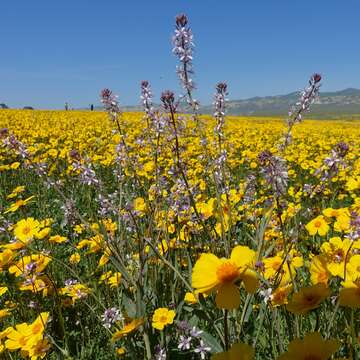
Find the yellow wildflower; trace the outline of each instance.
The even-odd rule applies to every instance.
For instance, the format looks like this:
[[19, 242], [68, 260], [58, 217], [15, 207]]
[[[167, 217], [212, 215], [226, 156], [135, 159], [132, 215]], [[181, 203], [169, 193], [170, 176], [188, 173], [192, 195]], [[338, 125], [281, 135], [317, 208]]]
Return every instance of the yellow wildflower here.
[[240, 304], [240, 296], [238, 288], [235, 284], [238, 280], [242, 280], [247, 291], [251, 293], [255, 292], [258, 286], [258, 280], [255, 271], [250, 268], [254, 266], [255, 258], [255, 252], [247, 247], [238, 245], [232, 251], [230, 259], [220, 258], [212, 254], [202, 254], [195, 264], [192, 274], [192, 286], [196, 289], [195, 293], [209, 293], [216, 292], [216, 303], [219, 308], [232, 309], [237, 308]]
[[112, 337], [112, 341], [114, 341], [114, 342], [134, 331], [140, 327], [144, 322], [145, 321], [141, 318], [136, 318], [124, 325], [124, 326], [122, 329], [115, 332]]
[[360, 308], [360, 278], [359, 278], [354, 281], [349, 280], [341, 283], [343, 287], [340, 291], [339, 296], [339, 303], [341, 306], [345, 306], [353, 308]]
[[30, 217], [30, 218], [20, 220], [20, 221], [15, 224], [14, 230], [14, 234], [17, 240], [18, 240], [23, 243], [27, 243], [31, 240], [36, 236], [40, 229], [39, 230], [40, 223], [36, 220], [34, 218]]
[[336, 340], [323, 340], [319, 332], [315, 332], [306, 335], [303, 340], [299, 339], [295, 339], [289, 344], [288, 351], [284, 354], [279, 357], [278, 356], [278, 360], [328, 360], [331, 356], [334, 353], [338, 350], [340, 346], [340, 342]]
[[42, 272], [44, 270], [51, 260], [51, 258], [45, 255], [41, 254], [32, 254], [34, 255], [26, 256], [22, 257], [16, 264], [9, 267], [9, 273], [13, 274], [17, 277], [24, 275]]
[[58, 243], [60, 244], [66, 242], [68, 240], [65, 236], [55, 235], [53, 236], [52, 236], [47, 240], [51, 243]]
[[166, 308], [159, 308], [155, 310], [155, 311], [152, 318], [152, 327], [158, 330], [163, 330], [166, 325], [172, 324], [176, 314], [174, 310], [170, 310]]
[[323, 284], [320, 283], [315, 285], [308, 287], [303, 288], [298, 292], [294, 294], [291, 300], [287, 305], [287, 310], [293, 313], [298, 314], [305, 314], [311, 310], [316, 308], [320, 306], [321, 302], [323, 302], [330, 294], [330, 290]]
[[352, 242], [348, 239], [343, 240], [339, 237], [332, 237], [329, 241], [322, 244], [321, 248], [321, 252], [324, 256], [326, 260], [327, 266], [328, 271], [334, 276], [339, 276], [343, 278], [345, 269], [345, 261], [348, 261], [347, 256]]
[[25, 191], [25, 186], [16, 186], [18, 187], [14, 188], [12, 192], [7, 197], [7, 199], [11, 199], [16, 197], [19, 194]]
[[327, 222], [324, 217], [325, 216], [320, 215], [319, 216], [312, 220], [305, 226], [310, 235], [316, 235], [317, 233], [321, 236], [322, 236], [326, 235], [329, 230], [329, 226]]
[[10, 205], [10, 207], [3, 213], [6, 214], [10, 212], [16, 212], [20, 207], [24, 206], [30, 202], [34, 197], [35, 196], [31, 196], [24, 200], [20, 199]]
[[76, 253], [72, 254], [69, 258], [69, 262], [74, 265], [75, 264], [79, 263], [80, 261], [80, 259], [81, 257], [79, 253]]
[[213, 355], [210, 360], [250, 360], [254, 359], [255, 355], [255, 353], [254, 349], [250, 346], [246, 344], [242, 343], [236, 343], [231, 346], [231, 349], [226, 352], [218, 353]]
[[327, 268], [327, 263], [325, 257], [321, 255], [317, 256], [315, 256], [312, 260], [310, 267], [311, 282], [314, 284], [322, 283], [325, 285], [327, 285], [329, 279], [330, 273]]

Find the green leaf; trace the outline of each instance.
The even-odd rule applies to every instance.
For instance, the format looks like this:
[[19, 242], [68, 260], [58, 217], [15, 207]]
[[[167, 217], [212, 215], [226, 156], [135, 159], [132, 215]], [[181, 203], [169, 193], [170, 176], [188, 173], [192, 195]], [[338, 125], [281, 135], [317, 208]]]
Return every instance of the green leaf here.
[[123, 302], [126, 312], [129, 317], [134, 318], [136, 317], [136, 304], [124, 294], [123, 295], [123, 299], [122, 297]]
[[210, 334], [204, 331], [201, 335], [202, 340], [203, 339], [207, 346], [211, 347], [211, 352], [214, 353], [222, 352], [223, 350], [222, 346], [220, 344], [216, 339], [215, 337], [214, 337]]

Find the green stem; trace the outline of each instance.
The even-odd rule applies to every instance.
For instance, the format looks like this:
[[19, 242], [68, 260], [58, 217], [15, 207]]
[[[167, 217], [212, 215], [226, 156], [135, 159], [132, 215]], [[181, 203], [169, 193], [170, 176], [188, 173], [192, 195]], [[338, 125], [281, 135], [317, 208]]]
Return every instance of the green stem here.
[[225, 310], [224, 315], [224, 340], [225, 350], [227, 351], [229, 348], [229, 342], [228, 325], [228, 310]]

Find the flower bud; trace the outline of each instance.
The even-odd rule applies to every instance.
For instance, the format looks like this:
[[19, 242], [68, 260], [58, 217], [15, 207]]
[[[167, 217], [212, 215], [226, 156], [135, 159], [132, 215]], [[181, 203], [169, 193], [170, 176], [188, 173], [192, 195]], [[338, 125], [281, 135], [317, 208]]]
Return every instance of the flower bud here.
[[322, 78], [320, 74], [316, 73], [314, 74], [313, 75], [313, 79], [315, 83], [319, 83], [320, 82]]
[[161, 94], [161, 98], [160, 99], [162, 102], [165, 108], [166, 109], [167, 109], [171, 106], [172, 106], [175, 100], [174, 93], [168, 89]]
[[80, 160], [81, 157], [79, 152], [75, 149], [73, 149], [69, 151], [69, 157], [75, 160]]
[[180, 14], [176, 16], [176, 25], [179, 27], [185, 27], [187, 25], [188, 21], [188, 19], [186, 15], [184, 14]]
[[227, 84], [225, 82], [221, 82], [216, 85], [216, 89], [218, 93], [222, 93], [226, 94], [227, 90]]

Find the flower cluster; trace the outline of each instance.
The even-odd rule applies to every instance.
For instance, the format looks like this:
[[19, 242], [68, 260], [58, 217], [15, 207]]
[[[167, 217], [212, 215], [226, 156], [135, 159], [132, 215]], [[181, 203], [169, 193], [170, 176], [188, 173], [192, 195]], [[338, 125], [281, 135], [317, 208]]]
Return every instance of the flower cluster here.
[[190, 96], [190, 104], [192, 104], [191, 92], [194, 90], [195, 86], [194, 82], [191, 76], [193, 73], [193, 66], [192, 62], [193, 58], [193, 49], [194, 45], [193, 40], [193, 35], [191, 30], [188, 26], [188, 19], [185, 14], [181, 14], [176, 17], [176, 26], [175, 33], [172, 40], [173, 42], [173, 52], [178, 58], [181, 64], [177, 68], [177, 73], [179, 77], [181, 83], [184, 88]]

